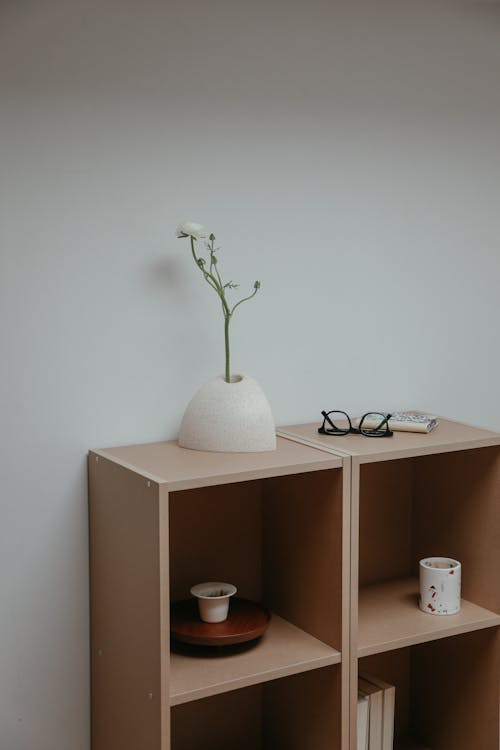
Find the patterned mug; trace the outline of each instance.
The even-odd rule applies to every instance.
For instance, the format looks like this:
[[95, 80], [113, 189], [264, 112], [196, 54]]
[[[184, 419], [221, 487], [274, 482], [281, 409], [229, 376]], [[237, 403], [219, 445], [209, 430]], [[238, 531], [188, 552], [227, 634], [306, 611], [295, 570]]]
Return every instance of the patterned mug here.
[[419, 564], [420, 576], [420, 597], [419, 606], [422, 611], [435, 615], [450, 615], [458, 613], [460, 609], [461, 583], [461, 563], [454, 559], [443, 557], [431, 557], [420, 560]]

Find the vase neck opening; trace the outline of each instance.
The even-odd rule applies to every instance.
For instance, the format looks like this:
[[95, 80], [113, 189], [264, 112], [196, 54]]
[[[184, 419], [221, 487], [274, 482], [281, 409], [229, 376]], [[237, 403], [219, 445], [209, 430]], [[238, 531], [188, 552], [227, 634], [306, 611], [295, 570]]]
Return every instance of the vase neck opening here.
[[[243, 375], [239, 374], [231, 374], [229, 384], [233, 384], [241, 382], [243, 379]], [[221, 377], [224, 382], [227, 382], [225, 378], [226, 377], [222, 375]]]

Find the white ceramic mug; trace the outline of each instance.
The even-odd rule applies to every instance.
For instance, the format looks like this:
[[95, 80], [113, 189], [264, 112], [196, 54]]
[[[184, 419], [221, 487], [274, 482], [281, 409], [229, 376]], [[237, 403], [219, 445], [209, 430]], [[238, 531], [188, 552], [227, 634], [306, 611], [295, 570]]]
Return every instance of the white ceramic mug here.
[[229, 605], [229, 599], [237, 592], [237, 588], [232, 584], [221, 582], [208, 582], [195, 585], [190, 589], [190, 593], [197, 598], [200, 617], [202, 621], [210, 623], [224, 622], [228, 617]]
[[419, 606], [422, 611], [435, 615], [450, 615], [458, 613], [460, 609], [461, 583], [461, 563], [454, 559], [443, 557], [430, 557], [420, 560], [419, 564], [420, 576], [420, 597]]

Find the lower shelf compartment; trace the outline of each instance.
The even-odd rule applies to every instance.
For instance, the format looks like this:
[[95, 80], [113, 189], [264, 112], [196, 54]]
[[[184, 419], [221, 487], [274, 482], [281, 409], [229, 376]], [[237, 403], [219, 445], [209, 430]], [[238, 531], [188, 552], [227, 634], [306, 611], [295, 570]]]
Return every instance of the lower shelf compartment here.
[[340, 663], [341, 653], [273, 613], [269, 627], [260, 640], [248, 644], [219, 648], [207, 647], [203, 648], [175, 645], [171, 653], [170, 702], [172, 706], [196, 700], [286, 676]]
[[359, 659], [358, 665], [359, 671], [375, 675], [396, 687], [395, 728], [395, 750], [470, 750], [475, 747], [484, 750], [497, 750], [499, 746], [498, 672], [500, 655], [500, 629], [489, 628], [405, 648], [372, 655]]
[[306, 750], [341, 750], [341, 686], [340, 665], [335, 665], [283, 678], [176, 706], [171, 710], [171, 749], [176, 750]]

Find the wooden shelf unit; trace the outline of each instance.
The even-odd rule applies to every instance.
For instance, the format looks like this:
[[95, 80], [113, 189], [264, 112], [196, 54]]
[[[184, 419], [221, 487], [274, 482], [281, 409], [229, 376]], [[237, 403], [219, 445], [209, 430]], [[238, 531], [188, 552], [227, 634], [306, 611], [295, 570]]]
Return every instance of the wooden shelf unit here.
[[[297, 425], [281, 428], [278, 434], [344, 457], [344, 471], [349, 471], [351, 486], [351, 514], [350, 687], [351, 701], [350, 750], [356, 749], [356, 712], [358, 667], [396, 685], [396, 748], [411, 746], [441, 750], [468, 750], [472, 747], [499, 750], [499, 663], [500, 585], [500, 434], [439, 418], [439, 425], [431, 434], [397, 433], [391, 438], [376, 439], [353, 435], [338, 437], [317, 435], [317, 425]], [[462, 561], [462, 609], [458, 615], [437, 617], [419, 611], [417, 600], [418, 560], [431, 555], [449, 556]]]
[[[276, 452], [253, 454], [212, 454], [180, 449], [175, 442], [92, 451], [89, 458], [91, 558], [92, 694], [92, 750], [186, 750], [283, 747], [299, 750], [314, 737], [313, 750], [345, 750], [348, 730], [349, 630], [349, 485], [344, 482], [343, 459], [279, 437]], [[227, 580], [236, 584], [240, 596], [262, 602], [273, 612], [270, 628], [258, 642], [222, 650], [169, 645], [169, 602], [189, 597], [189, 587], [202, 580]]]
[[[397, 685], [395, 750], [410, 748], [421, 750], [499, 750], [499, 725], [500, 521], [500, 434], [443, 419], [430, 435], [397, 433], [390, 439], [320, 437], [315, 423], [280, 428], [277, 451], [257, 454], [224, 454], [189, 451], [169, 442], [91, 451], [89, 458], [91, 561], [92, 691], [92, 750], [305, 750], [356, 750], [357, 670], [367, 671]], [[271, 627], [255, 645], [232, 647], [220, 655], [204, 648], [197, 652], [169, 644], [169, 602], [187, 597], [191, 584], [209, 579], [235, 582], [241, 596], [261, 601], [273, 611]], [[417, 606], [418, 559], [431, 555], [447, 555], [463, 562], [461, 613], [441, 618], [420, 612]]]

